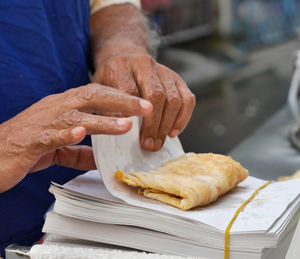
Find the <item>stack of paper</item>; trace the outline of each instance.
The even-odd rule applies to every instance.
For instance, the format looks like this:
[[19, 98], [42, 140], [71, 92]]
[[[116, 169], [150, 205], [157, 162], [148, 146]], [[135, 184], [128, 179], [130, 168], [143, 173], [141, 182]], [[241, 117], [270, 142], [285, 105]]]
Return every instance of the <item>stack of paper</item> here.
[[[198, 256], [210, 258], [224, 258], [224, 236], [225, 230], [235, 212], [241, 205], [259, 187], [266, 182], [257, 178], [249, 177], [231, 192], [225, 195], [211, 205], [187, 211], [183, 211], [161, 203], [139, 196], [134, 189], [116, 181], [113, 176], [115, 169], [120, 169], [126, 172], [137, 170], [147, 170], [157, 167], [162, 163], [183, 153], [182, 149], [178, 140], [168, 140], [162, 151], [154, 153], [144, 152], [139, 148], [138, 135], [139, 126], [135, 120], [133, 128], [128, 134], [121, 136], [98, 136], [92, 140], [98, 169], [101, 171], [102, 180], [98, 171], [91, 171], [74, 179], [63, 186], [53, 184], [49, 190], [55, 195], [56, 200], [53, 212], [48, 213], [43, 231], [49, 233], [58, 234], [70, 237], [112, 244], [139, 249], [152, 252], [189, 256]], [[296, 224], [300, 215], [300, 180], [284, 182], [275, 182], [262, 189], [256, 197], [244, 208], [235, 221], [230, 232], [230, 258], [236, 259], [249, 258], [284, 258]]]
[[[185, 212], [169, 206], [158, 204], [164, 208], [160, 211], [130, 205], [112, 196], [105, 187], [97, 171], [92, 171], [78, 177], [63, 186], [53, 185], [50, 190], [56, 197], [54, 211], [48, 214], [44, 228], [44, 232], [112, 244], [130, 247], [153, 252], [181, 255], [199, 255], [211, 258], [223, 258], [224, 240], [224, 232], [235, 211], [263, 181], [255, 178], [250, 177], [232, 192], [209, 206]], [[299, 206], [299, 192], [300, 180], [286, 182], [274, 183], [261, 191], [251, 203], [243, 210], [234, 223], [230, 236], [230, 244], [231, 258], [283, 258], [293, 231], [300, 213]]]

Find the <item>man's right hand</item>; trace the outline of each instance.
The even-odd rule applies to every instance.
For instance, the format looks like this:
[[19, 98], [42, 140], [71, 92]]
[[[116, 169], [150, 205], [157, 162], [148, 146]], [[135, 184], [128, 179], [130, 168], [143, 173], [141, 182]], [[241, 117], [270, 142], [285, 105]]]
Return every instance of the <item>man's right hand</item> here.
[[71, 89], [63, 93], [48, 96], [31, 106], [11, 119], [0, 125], [0, 193], [10, 189], [25, 177], [27, 173], [38, 171], [54, 164], [66, 166], [83, 170], [87, 170], [94, 169], [95, 165], [91, 148], [86, 146], [69, 146], [81, 142], [87, 134], [122, 134], [127, 132], [131, 127], [131, 121], [127, 118], [120, 118], [103, 116], [94, 114], [126, 114], [126, 116], [142, 116], [151, 114], [153, 108], [150, 102], [134, 96], [129, 95], [117, 90], [97, 84], [91, 84], [89, 85]]

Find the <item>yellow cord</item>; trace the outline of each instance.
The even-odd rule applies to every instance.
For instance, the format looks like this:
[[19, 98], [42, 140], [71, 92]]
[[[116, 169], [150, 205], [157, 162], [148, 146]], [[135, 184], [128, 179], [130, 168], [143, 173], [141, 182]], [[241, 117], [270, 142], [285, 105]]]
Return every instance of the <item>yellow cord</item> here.
[[249, 202], [257, 195], [260, 190], [264, 188], [268, 185], [272, 183], [272, 181], [269, 181], [260, 187], [238, 208], [233, 217], [229, 223], [226, 229], [225, 234], [224, 254], [224, 259], [228, 259], [229, 257], [229, 233], [231, 228], [234, 221], [238, 215]]

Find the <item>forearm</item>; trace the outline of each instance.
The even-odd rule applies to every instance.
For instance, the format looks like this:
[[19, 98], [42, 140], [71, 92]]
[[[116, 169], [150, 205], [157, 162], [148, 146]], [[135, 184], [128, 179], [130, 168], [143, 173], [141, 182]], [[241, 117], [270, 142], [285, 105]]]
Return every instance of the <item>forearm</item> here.
[[141, 52], [148, 53], [150, 48], [149, 43], [149, 34], [145, 18], [138, 8], [131, 4], [121, 4], [119, 5], [114, 5], [101, 9], [92, 15], [91, 16], [90, 20], [92, 47], [95, 67], [109, 56], [113, 56], [123, 52]]

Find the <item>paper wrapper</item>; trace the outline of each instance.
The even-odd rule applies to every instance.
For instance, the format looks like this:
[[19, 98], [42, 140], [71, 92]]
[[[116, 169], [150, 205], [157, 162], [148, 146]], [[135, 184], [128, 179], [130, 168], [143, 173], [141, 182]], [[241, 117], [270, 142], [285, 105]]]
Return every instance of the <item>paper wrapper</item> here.
[[141, 119], [137, 117], [131, 117], [133, 124], [132, 128], [127, 134], [115, 136], [111, 135], [96, 135], [92, 136], [93, 151], [97, 167], [107, 188], [112, 195], [132, 205], [143, 206], [147, 203], [150, 204], [161, 204], [155, 201], [150, 200], [137, 194], [137, 190], [132, 188], [117, 180], [114, 175], [116, 170], [120, 170], [126, 173], [134, 171], [148, 171], [160, 167], [162, 163], [174, 158], [176, 158], [184, 154], [184, 151], [178, 138], [168, 138], [160, 151], [156, 152], [145, 151], [141, 149], [139, 139]]

